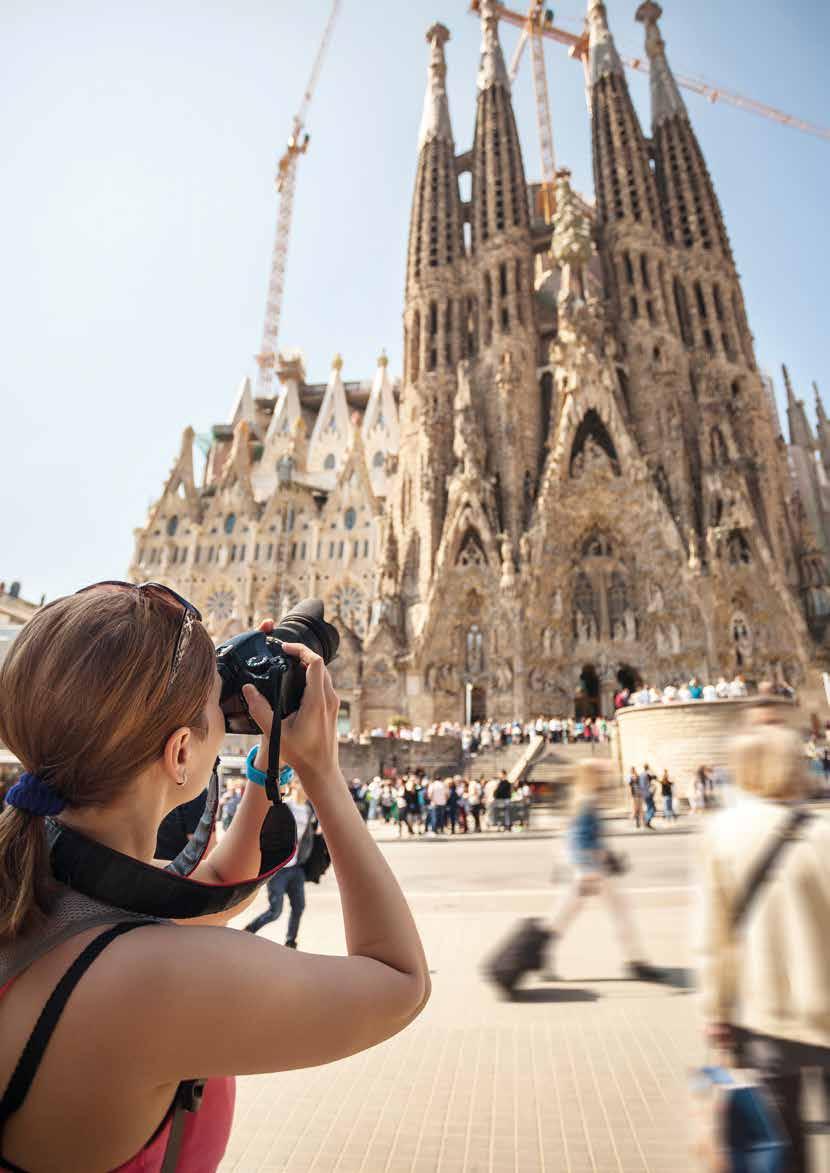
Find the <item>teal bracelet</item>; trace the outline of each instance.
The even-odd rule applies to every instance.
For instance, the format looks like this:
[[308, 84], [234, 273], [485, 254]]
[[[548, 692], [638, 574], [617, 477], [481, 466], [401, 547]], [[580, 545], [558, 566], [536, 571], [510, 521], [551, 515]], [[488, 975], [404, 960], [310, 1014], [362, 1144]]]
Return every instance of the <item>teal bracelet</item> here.
[[260, 745], [255, 745], [249, 752], [246, 759], [246, 776], [248, 780], [260, 786], [264, 786], [266, 781], [267, 774], [254, 766], [254, 761], [260, 749]]
[[[255, 759], [261, 747], [257, 745], [253, 747], [249, 752], [246, 759], [246, 776], [249, 781], [261, 786], [265, 786], [267, 776], [265, 772], [257, 769], [254, 764]], [[282, 766], [279, 772], [279, 782], [282, 787], [289, 785], [293, 778], [294, 772], [290, 766]]]

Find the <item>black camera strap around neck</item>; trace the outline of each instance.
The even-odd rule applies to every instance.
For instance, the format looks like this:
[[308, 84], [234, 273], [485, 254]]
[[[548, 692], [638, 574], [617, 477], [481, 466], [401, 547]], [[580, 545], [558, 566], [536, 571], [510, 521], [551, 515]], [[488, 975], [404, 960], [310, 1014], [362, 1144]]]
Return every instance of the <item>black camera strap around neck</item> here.
[[213, 884], [193, 879], [191, 874], [203, 858], [214, 830], [219, 797], [218, 758], [209, 784], [204, 811], [197, 827], [183, 851], [165, 868], [157, 867], [114, 850], [51, 818], [46, 821], [52, 871], [57, 880], [82, 893], [117, 908], [164, 919], [187, 919], [224, 912], [243, 901], [274, 873], [291, 862], [297, 850], [296, 823], [293, 814], [281, 798], [279, 787], [279, 763], [281, 723], [280, 686], [278, 680], [275, 684], [274, 717], [270, 738], [265, 788], [270, 804], [260, 831], [260, 868], [257, 877], [227, 884]]

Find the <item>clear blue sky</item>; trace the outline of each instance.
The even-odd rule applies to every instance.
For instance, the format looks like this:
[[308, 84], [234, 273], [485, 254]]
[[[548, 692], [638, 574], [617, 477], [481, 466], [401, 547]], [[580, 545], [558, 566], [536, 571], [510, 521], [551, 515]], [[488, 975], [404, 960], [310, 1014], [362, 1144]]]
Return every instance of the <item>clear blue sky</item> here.
[[[202, 431], [227, 417], [236, 388], [258, 346], [276, 208], [272, 177], [327, 14], [329, 0], [180, 0], [129, 5], [80, 0], [64, 5], [36, 0], [5, 0], [0, 16], [5, 65], [0, 81], [1, 321], [0, 580], [22, 579], [27, 597], [65, 593], [86, 582], [125, 574], [133, 532], [163, 482], [187, 423]], [[425, 29], [436, 18], [450, 26], [449, 93], [457, 147], [471, 143], [479, 36], [465, 0], [345, 0], [310, 116], [311, 150], [301, 162], [280, 343], [304, 350], [310, 379], [325, 380], [333, 353], [343, 352], [345, 378], [369, 377], [383, 346], [399, 372], [404, 254], [426, 63]], [[689, 106], [720, 195], [744, 285], [761, 363], [774, 372], [786, 360], [801, 393], [811, 401], [810, 380], [817, 378], [830, 402], [826, 285], [830, 264], [826, 214], [830, 181], [830, 144], [690, 95]], [[663, 27], [673, 65], [816, 122], [829, 122], [826, 74], [830, 11], [813, 0], [666, 0]], [[592, 193], [589, 133], [579, 67], [557, 46], [548, 48], [548, 65], [558, 161], [571, 167], [578, 187]], [[523, 70], [514, 95], [529, 176], [539, 173], [531, 75]], [[642, 28], [632, 20], [637, 0], [608, 0], [609, 17], [621, 52], [642, 55]], [[556, 4], [558, 23], [578, 31], [584, 9], [582, 0]], [[631, 82], [640, 117], [648, 118], [647, 80]], [[505, 26], [501, 38], [509, 56], [518, 32]]]

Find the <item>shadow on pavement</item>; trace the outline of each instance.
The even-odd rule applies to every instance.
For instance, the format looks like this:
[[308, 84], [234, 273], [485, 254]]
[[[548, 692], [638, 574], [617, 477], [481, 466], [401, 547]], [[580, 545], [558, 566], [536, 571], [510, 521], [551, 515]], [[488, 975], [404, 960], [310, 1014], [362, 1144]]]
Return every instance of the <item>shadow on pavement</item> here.
[[545, 988], [538, 988], [514, 990], [512, 997], [513, 1002], [526, 1002], [530, 1003], [551, 1002], [565, 1003], [570, 1002], [594, 1002], [599, 1000], [599, 996], [596, 992], [581, 988], [566, 988], [549, 987]]

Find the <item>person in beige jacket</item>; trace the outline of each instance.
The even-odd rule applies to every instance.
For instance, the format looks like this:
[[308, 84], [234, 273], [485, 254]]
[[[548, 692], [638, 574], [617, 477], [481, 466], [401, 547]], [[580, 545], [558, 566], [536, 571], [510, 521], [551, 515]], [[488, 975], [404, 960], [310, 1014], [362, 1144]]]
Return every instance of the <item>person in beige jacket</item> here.
[[777, 839], [781, 839], [809, 788], [802, 745], [795, 732], [778, 725], [758, 725], [737, 740], [733, 754], [733, 774], [737, 789], [735, 805], [711, 818], [704, 841], [702, 997], [709, 1041], [731, 1053], [737, 1065], [756, 1068], [776, 1103], [793, 1146], [787, 1173], [806, 1173], [808, 1166], [801, 1107], [803, 1069], [819, 1068], [830, 1078], [830, 822], [820, 812], [812, 812], [792, 833], [763, 880], [756, 888], [737, 932], [731, 922], [759, 864]]

